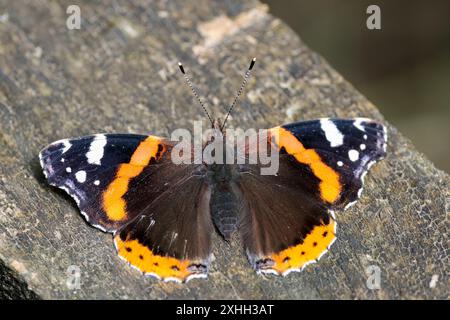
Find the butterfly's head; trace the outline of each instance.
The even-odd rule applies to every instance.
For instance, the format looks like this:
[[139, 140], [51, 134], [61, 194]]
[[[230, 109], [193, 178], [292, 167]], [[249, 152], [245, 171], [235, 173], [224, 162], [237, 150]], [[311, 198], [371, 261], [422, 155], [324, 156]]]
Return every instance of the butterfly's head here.
[[213, 129], [221, 131], [222, 129], [222, 123], [223, 123], [221, 118], [216, 118], [215, 120], [214, 118], [212, 125], [212, 129]]
[[221, 118], [217, 118], [213, 120], [211, 128], [213, 129], [207, 137], [206, 140], [207, 144], [214, 142], [217, 137], [219, 136], [223, 137], [225, 136], [225, 132], [223, 131], [223, 127], [222, 123], [223, 123]]

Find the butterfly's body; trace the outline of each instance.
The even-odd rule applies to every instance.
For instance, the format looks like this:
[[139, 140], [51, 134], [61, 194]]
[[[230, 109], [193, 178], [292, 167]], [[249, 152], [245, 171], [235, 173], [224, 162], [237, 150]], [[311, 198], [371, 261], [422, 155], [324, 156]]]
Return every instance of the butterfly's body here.
[[[226, 155], [229, 151], [225, 143], [225, 132], [222, 133], [221, 129], [222, 123], [220, 119], [216, 119], [213, 123], [212, 127], [215, 131], [216, 137], [220, 137], [221, 148], [216, 148], [224, 151], [220, 163], [205, 164], [206, 172], [205, 182], [210, 190], [210, 214], [215, 227], [225, 240], [230, 240], [231, 236], [238, 228], [240, 214], [242, 210], [242, 203], [240, 200], [237, 184], [243, 166], [235, 164], [226, 164]], [[215, 136], [208, 139], [203, 148], [207, 145], [214, 144]]]
[[209, 182], [211, 186], [211, 197], [210, 204], [211, 216], [215, 226], [223, 237], [227, 240], [229, 240], [232, 234], [237, 230], [239, 221], [239, 214], [240, 208], [238, 198], [236, 194], [236, 182], [239, 178], [239, 174], [236, 165], [222, 164], [213, 164], [208, 166], [208, 172], [210, 176]]

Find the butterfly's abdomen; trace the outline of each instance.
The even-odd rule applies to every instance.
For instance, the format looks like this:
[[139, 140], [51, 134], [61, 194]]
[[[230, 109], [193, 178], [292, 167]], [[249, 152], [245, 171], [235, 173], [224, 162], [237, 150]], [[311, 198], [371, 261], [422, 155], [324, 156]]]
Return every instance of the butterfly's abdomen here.
[[210, 204], [210, 209], [213, 222], [220, 233], [226, 240], [230, 239], [232, 234], [238, 229], [238, 214], [239, 210], [238, 205], [238, 200], [232, 187], [235, 176], [234, 167], [226, 165], [213, 165], [209, 167], [210, 171], [210, 182], [212, 186]]
[[225, 239], [229, 240], [231, 236], [237, 228], [238, 224], [238, 209], [237, 204], [236, 197], [233, 192], [229, 189], [227, 185], [223, 185], [219, 184], [213, 190], [211, 196], [211, 213], [213, 222], [218, 230]]

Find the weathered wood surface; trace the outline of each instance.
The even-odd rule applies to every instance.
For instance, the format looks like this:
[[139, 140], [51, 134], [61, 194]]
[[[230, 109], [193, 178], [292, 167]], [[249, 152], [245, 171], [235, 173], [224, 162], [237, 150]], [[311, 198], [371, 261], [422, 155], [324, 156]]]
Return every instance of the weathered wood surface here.
[[[370, 298], [447, 298], [449, 292], [448, 277], [448, 234], [447, 221], [450, 177], [437, 169], [393, 127], [389, 126], [388, 157], [373, 168], [366, 179], [366, 188], [358, 204], [338, 215], [338, 239], [328, 254], [317, 264], [308, 266], [305, 271], [281, 278], [257, 276], [250, 268], [240, 244], [235, 241], [230, 247], [216, 237], [214, 241], [214, 260], [209, 280], [194, 280], [186, 284], [162, 283], [144, 276], [124, 264], [116, 255], [111, 237], [87, 225], [68, 196], [45, 183], [37, 157], [40, 148], [57, 139], [101, 132], [122, 132], [149, 133], [166, 136], [177, 127], [191, 128], [193, 121], [205, 118], [179, 74], [176, 61], [183, 61], [199, 89], [205, 95], [213, 114], [220, 114], [230, 102], [250, 58], [256, 56], [258, 61], [246, 91], [230, 122], [231, 126], [263, 128], [288, 122], [327, 116], [351, 117], [365, 116], [383, 120], [377, 109], [340, 76], [319, 56], [313, 52], [284, 24], [270, 15], [266, 7], [255, 1], [199, 1], [188, 3], [181, 1], [80, 1], [82, 19], [81, 30], [67, 30], [66, 25], [66, 8], [72, 1], [4, 1], [0, 2], [0, 252], [2, 275], [14, 274], [41, 298], [172, 298], [295, 298]], [[77, 265], [81, 271], [81, 288], [73, 291], [67, 287], [67, 267]], [[381, 269], [381, 289], [367, 289], [367, 268], [373, 264]], [[14, 290], [5, 276], [1, 276], [0, 291]]]

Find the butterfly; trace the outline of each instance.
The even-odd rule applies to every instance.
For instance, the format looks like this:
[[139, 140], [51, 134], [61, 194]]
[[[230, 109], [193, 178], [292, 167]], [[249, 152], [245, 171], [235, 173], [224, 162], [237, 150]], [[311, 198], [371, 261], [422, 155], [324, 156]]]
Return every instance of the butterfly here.
[[[49, 184], [65, 190], [76, 202], [82, 214], [90, 225], [112, 235], [119, 256], [141, 272], [165, 281], [185, 282], [195, 278], [206, 278], [210, 267], [212, 234], [217, 231], [228, 242], [235, 233], [240, 235], [250, 263], [258, 274], [286, 275], [293, 271], [301, 271], [306, 265], [318, 261], [327, 251], [336, 239], [336, 211], [347, 209], [361, 197], [364, 178], [371, 166], [386, 155], [387, 129], [380, 122], [365, 118], [341, 119], [324, 118], [282, 125], [267, 130], [265, 135], [258, 134], [257, 140], [278, 151], [278, 171], [272, 175], [263, 175], [260, 170], [263, 165], [259, 162], [251, 164], [203, 163], [174, 163], [172, 154], [178, 142], [152, 135], [122, 134], [99, 134], [53, 142], [40, 152], [39, 157], [44, 174]], [[212, 120], [180, 63], [180, 70], [217, 132], [223, 133], [226, 121], [245, 85], [255, 62], [253, 58], [235, 99], [223, 121]], [[248, 158], [255, 150], [253, 145], [247, 142], [244, 157]], [[203, 145], [204, 149], [213, 142], [212, 138]]]

